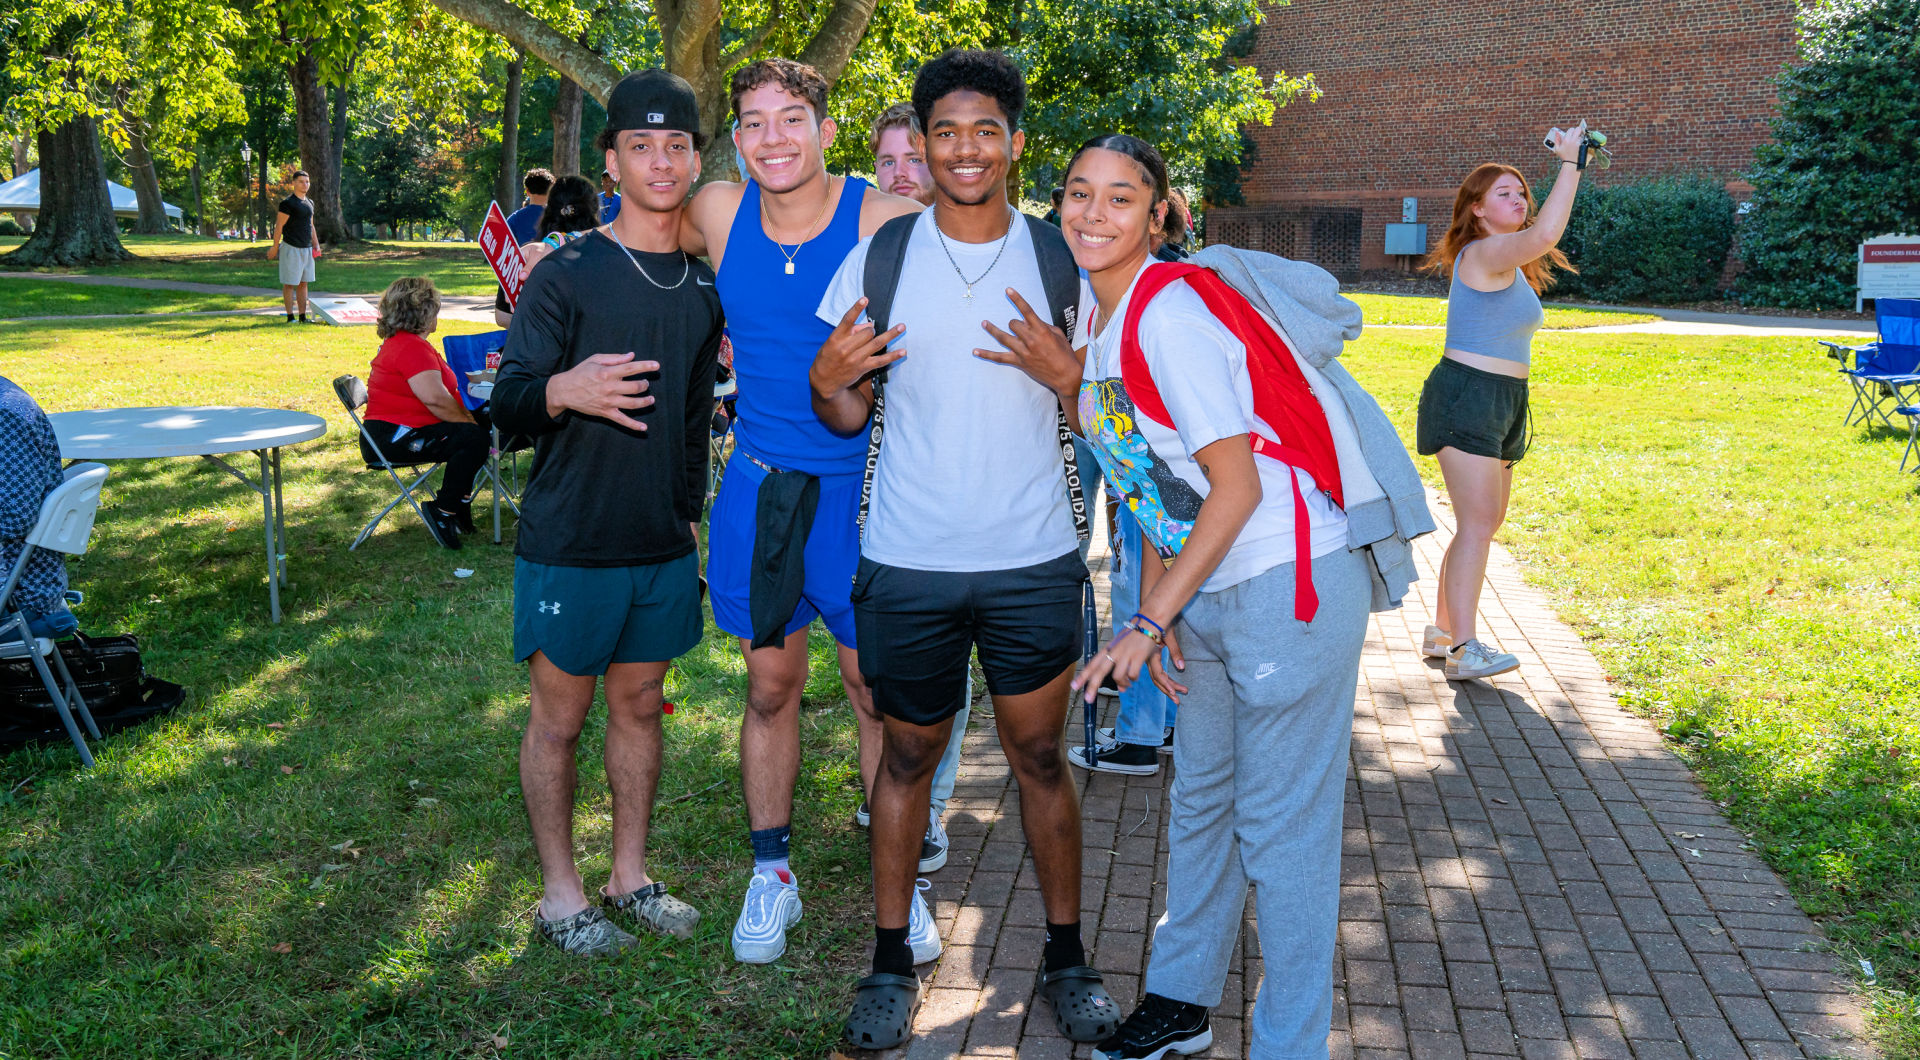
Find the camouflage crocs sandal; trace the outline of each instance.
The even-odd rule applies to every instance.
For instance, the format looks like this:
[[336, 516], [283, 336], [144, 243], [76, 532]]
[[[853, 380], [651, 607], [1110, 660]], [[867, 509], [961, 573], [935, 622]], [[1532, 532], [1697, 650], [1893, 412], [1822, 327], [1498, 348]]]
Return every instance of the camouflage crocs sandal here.
[[579, 956], [602, 956], [614, 954], [636, 943], [638, 939], [613, 924], [599, 908], [590, 906], [579, 913], [556, 920], [540, 919], [536, 913], [534, 921], [538, 935], [568, 954]]
[[623, 895], [602, 895], [602, 907], [611, 913], [629, 918], [636, 924], [656, 933], [684, 939], [691, 938], [701, 916], [697, 909], [667, 893], [667, 884], [655, 882]]

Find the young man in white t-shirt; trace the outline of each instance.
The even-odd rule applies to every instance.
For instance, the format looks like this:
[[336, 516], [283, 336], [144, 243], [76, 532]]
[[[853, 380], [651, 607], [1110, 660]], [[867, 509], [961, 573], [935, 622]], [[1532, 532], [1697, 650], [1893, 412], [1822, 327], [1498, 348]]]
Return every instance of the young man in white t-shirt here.
[[[906, 1040], [919, 990], [911, 967], [938, 952], [938, 939], [912, 882], [925, 806], [975, 647], [995, 702], [995, 723], [1021, 793], [1021, 817], [1039, 881], [1048, 926], [1040, 986], [1062, 1032], [1074, 1040], [1096, 1041], [1118, 1024], [1118, 1015], [1080, 941], [1081, 833], [1077, 793], [1064, 758], [1063, 732], [1070, 680], [1080, 652], [1082, 594], [1087, 572], [1080, 557], [1057, 430], [1061, 387], [978, 356], [979, 348], [1003, 349], [986, 327], [990, 320], [1044, 319], [1049, 307], [1030, 225], [1007, 203], [1006, 177], [1025, 140], [1017, 125], [1026, 89], [1017, 67], [999, 53], [955, 50], [925, 65], [918, 74], [912, 97], [936, 191], [933, 207], [913, 222], [886, 332], [874, 335], [862, 293], [870, 238], [857, 245], [827, 289], [819, 316], [837, 325], [812, 369], [815, 409], [827, 426], [849, 435], [865, 429], [874, 405], [870, 374], [888, 364], [884, 427], [853, 595], [860, 663], [884, 726], [883, 753], [872, 796], [871, 850], [876, 910], [875, 973], [859, 983], [845, 1032], [853, 1045], [885, 1049]], [[1066, 393], [1072, 393], [1078, 366], [1068, 359]]]

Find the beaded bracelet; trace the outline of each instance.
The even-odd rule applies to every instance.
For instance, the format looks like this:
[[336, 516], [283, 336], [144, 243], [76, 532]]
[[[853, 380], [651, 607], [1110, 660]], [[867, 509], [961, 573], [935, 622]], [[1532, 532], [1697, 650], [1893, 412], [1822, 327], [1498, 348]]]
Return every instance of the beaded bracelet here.
[[1157, 632], [1163, 636], [1165, 635], [1165, 628], [1141, 612], [1136, 611], [1129, 620], [1131, 622], [1143, 622], [1150, 626]]
[[1164, 647], [1164, 641], [1163, 634], [1154, 628], [1149, 628], [1151, 620], [1145, 618], [1144, 622], [1136, 616], [1136, 619], [1132, 619], [1123, 627], [1125, 630], [1137, 632], [1157, 645]]

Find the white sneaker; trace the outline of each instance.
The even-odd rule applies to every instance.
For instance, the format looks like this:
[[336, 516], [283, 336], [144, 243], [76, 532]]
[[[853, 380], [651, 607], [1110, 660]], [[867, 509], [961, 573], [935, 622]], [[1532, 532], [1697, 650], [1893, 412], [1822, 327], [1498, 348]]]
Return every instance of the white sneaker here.
[[929, 826], [924, 836], [917, 870], [923, 873], [936, 872], [947, 864], [950, 840], [937, 813], [930, 804], [929, 809]]
[[915, 965], [922, 965], [937, 960], [942, 952], [942, 943], [922, 894], [931, 888], [931, 882], [923, 878], [916, 881], [910, 909], [908, 929], [908, 943], [912, 951]]
[[1474, 638], [1449, 651], [1446, 657], [1445, 674], [1449, 680], [1463, 680], [1487, 677], [1515, 670], [1521, 665], [1517, 657], [1489, 646]]
[[765, 964], [777, 960], [786, 949], [786, 930], [802, 918], [802, 905], [796, 880], [788, 873], [776, 871], [772, 874], [756, 873], [750, 881], [739, 917], [732, 932], [732, 948], [736, 960], [745, 963]]
[[1421, 650], [1423, 655], [1430, 658], [1445, 658], [1453, 645], [1451, 633], [1431, 624], [1425, 626]]

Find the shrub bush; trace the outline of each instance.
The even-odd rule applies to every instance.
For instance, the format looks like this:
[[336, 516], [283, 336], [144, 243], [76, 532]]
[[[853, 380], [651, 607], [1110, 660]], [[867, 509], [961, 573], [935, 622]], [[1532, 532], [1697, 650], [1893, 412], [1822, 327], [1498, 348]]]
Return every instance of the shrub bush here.
[[0, 235], [13, 236], [23, 236], [27, 234], [24, 229], [11, 218], [0, 218]]
[[1803, 63], [1780, 75], [1780, 111], [1773, 123], [1774, 142], [1761, 146], [1750, 180], [1754, 186], [1753, 209], [1742, 225], [1741, 254], [1746, 267], [1737, 286], [1742, 302], [1799, 308], [1851, 308], [1855, 287], [1856, 245], [1865, 238], [1886, 233], [1920, 232], [1920, 4], [1910, 0], [1823, 0], [1801, 15]]
[[[1715, 299], [1721, 294], [1720, 283], [1733, 242], [1735, 205], [1722, 184], [1702, 176], [1667, 176], [1631, 184], [1607, 186], [1583, 184], [1576, 199], [1569, 225], [1560, 245], [1580, 272], [1559, 274], [1552, 292], [1609, 302], [1655, 304]], [[1550, 184], [1537, 192], [1542, 201], [1551, 189]]]

